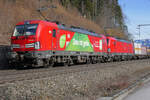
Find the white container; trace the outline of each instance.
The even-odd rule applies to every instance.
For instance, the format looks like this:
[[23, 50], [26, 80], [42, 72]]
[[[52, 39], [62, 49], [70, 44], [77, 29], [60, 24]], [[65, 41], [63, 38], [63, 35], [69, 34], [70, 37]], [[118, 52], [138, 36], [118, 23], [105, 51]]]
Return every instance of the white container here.
[[147, 55], [147, 51], [146, 47], [142, 46], [142, 44], [138, 43], [134, 43], [134, 48], [136, 56], [137, 55]]

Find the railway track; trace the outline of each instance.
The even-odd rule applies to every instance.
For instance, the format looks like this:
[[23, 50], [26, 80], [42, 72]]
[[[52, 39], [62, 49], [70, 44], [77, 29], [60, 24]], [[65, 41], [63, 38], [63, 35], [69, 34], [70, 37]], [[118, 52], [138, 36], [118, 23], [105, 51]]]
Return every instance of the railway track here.
[[111, 67], [119, 67], [121, 65], [131, 64], [133, 63], [148, 62], [148, 63], [150, 62], [149, 59], [145, 59], [147, 60], [139, 60], [127, 61], [117, 62], [113, 62], [97, 64], [91, 64], [85, 65], [87, 64], [81, 65], [74, 65], [70, 67], [63, 67], [59, 66], [54, 68], [38, 68], [32, 69], [16, 70], [0, 70], [0, 82], [1, 86], [2, 84], [11, 83], [18, 81], [22, 81], [27, 80], [37, 79], [49, 77], [63, 74], [74, 73], [79, 72], [92, 70], [96, 70], [103, 69]]

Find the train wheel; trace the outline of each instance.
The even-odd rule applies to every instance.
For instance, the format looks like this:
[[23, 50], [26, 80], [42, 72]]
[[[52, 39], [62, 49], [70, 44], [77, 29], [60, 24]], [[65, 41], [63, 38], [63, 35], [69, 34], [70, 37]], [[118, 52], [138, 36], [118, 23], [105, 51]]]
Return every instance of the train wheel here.
[[91, 64], [91, 63], [90, 59], [87, 59], [86, 62], [86, 64]]
[[96, 64], [96, 60], [92, 60], [92, 64]]
[[68, 66], [70, 67], [72, 64], [72, 60], [68, 60]]
[[49, 60], [45, 59], [47, 60], [44, 60], [44, 67], [49, 68], [50, 66]]
[[103, 63], [107, 62], [106, 61], [107, 59], [107, 61], [109, 60], [104, 57], [103, 56], [100, 62]]
[[51, 67], [55, 67], [55, 62], [53, 61], [52, 60], [49, 66]]
[[69, 67], [69, 62], [67, 61], [68, 62], [64, 62], [64, 66], [67, 67]]
[[100, 65], [101, 61], [101, 58], [99, 58], [98, 62]]
[[49, 61], [49, 63], [48, 67], [55, 67], [55, 58], [53, 56]]
[[79, 63], [78, 62], [77, 60], [73, 60], [73, 64], [75, 65]]

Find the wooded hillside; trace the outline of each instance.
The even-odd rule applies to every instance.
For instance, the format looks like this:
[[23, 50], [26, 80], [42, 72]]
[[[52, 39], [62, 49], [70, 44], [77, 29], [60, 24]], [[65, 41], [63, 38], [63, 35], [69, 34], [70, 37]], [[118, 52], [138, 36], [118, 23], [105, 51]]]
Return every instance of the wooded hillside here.
[[[118, 0], [0, 0], [0, 31], [1, 29], [0, 36], [0, 44], [2, 45], [6, 44], [10, 44], [10, 37], [13, 32], [16, 23], [20, 21], [29, 20], [34, 20], [38, 19], [43, 20], [48, 19], [52, 21], [56, 20], [60, 22], [71, 26], [72, 25], [82, 27], [87, 29], [92, 30], [98, 33], [107, 34], [123, 38], [127, 38], [123, 31], [124, 27], [124, 20], [121, 8], [118, 4]], [[41, 8], [43, 9], [39, 12], [40, 7]]]
[[118, 37], [127, 39], [128, 38], [127, 33], [127, 26], [125, 24], [124, 19], [124, 15], [120, 6], [118, 2], [118, 0], [60, 0], [60, 1], [65, 8], [69, 9], [73, 6], [76, 7], [83, 17], [93, 21], [94, 22], [100, 26], [106, 33], [107, 34]]
[[[118, 4], [118, 0], [60, 0], [63, 6], [67, 8], [71, 8], [72, 5], [77, 8], [82, 15], [83, 16], [92, 20], [96, 22], [97, 22], [98, 19], [102, 19], [102, 15], [104, 17], [107, 17], [108, 21], [111, 27], [114, 25], [116, 26], [120, 26], [124, 24], [124, 20], [122, 11], [120, 5]], [[107, 22], [106, 24], [108, 24]]]

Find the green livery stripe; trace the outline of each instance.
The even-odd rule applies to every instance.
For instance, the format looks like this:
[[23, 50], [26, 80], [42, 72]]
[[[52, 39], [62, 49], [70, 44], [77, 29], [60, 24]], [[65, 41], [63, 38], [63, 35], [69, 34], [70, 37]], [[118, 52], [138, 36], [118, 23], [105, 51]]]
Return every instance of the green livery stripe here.
[[64, 48], [66, 40], [66, 35], [62, 35], [60, 38], [59, 42], [60, 46], [60, 48]]
[[89, 52], [93, 52], [93, 49], [92, 45], [89, 40], [88, 35], [84, 34], [75, 33], [72, 39], [66, 48], [66, 51], [78, 51]]

